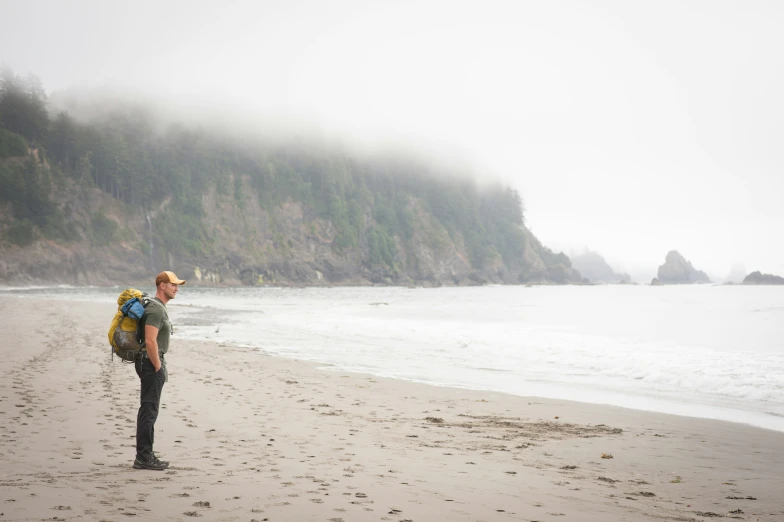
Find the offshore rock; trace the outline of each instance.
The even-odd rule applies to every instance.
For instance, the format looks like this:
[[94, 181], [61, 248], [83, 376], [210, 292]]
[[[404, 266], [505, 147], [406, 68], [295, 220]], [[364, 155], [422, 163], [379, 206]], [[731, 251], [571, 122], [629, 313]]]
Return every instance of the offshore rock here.
[[756, 270], [745, 277], [742, 283], [744, 285], [784, 285], [784, 278], [782, 277], [770, 274], [763, 274]]
[[705, 272], [695, 269], [690, 262], [685, 259], [678, 251], [671, 251], [667, 254], [665, 263], [658, 268], [658, 279], [663, 284], [681, 284], [710, 283], [711, 281]]

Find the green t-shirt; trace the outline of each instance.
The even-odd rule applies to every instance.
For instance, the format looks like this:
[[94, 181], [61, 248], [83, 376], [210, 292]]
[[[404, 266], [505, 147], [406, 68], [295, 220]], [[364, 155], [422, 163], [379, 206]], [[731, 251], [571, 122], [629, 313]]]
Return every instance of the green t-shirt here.
[[150, 301], [145, 310], [146, 318], [146, 324], [160, 329], [157, 336], [158, 350], [160, 355], [166, 354], [168, 350], [170, 337], [172, 328], [172, 325], [169, 319], [166, 307], [156, 296]]

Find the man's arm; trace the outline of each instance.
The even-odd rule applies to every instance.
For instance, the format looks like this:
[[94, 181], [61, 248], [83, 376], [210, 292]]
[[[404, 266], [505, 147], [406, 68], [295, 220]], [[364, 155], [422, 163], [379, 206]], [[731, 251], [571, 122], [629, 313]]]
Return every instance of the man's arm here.
[[157, 336], [160, 328], [145, 324], [145, 346], [149, 358], [155, 368], [156, 372], [160, 370], [161, 366], [161, 363], [158, 351]]

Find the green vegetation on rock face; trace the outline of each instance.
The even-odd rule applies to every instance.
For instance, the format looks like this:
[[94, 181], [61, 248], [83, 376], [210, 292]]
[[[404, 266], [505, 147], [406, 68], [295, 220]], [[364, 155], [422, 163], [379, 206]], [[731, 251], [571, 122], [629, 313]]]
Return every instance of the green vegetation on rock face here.
[[[263, 140], [175, 124], [165, 127], [146, 108], [115, 105], [90, 109], [90, 116], [60, 110], [50, 118], [43, 89], [37, 79], [22, 80], [5, 69], [0, 86], [0, 159], [0, 204], [10, 204], [12, 222], [0, 226], [13, 244], [28, 244], [40, 236], [64, 243], [85, 239], [94, 247], [112, 248], [121, 243], [150, 264], [171, 266], [177, 260], [190, 266], [227, 267], [256, 281], [274, 263], [288, 263], [303, 251], [296, 237], [303, 229], [311, 247], [333, 269], [337, 258], [357, 270], [381, 273], [384, 281], [448, 276], [424, 275], [433, 257], [446, 256], [453, 260], [438, 269], [456, 280], [473, 270], [472, 281], [487, 280], [480, 272], [507, 281], [525, 281], [533, 258], [540, 259], [535, 278], [563, 282], [578, 280], [566, 255], [554, 253], [527, 239], [521, 198], [516, 190], [499, 185], [479, 186], [465, 175], [455, 176], [421, 160], [391, 155], [368, 157], [337, 148], [293, 142], [275, 145]], [[109, 200], [113, 219], [89, 204], [91, 191], [101, 191]], [[234, 216], [221, 227], [215, 223], [221, 213]], [[321, 261], [314, 258], [308, 271], [322, 271]], [[299, 214], [286, 217], [284, 210], [292, 203]], [[535, 245], [536, 252], [526, 254], [526, 245]]]
[[28, 219], [20, 219], [11, 224], [7, 232], [8, 240], [12, 243], [19, 246], [26, 246], [32, 243], [35, 239], [35, 231], [34, 226]]
[[91, 225], [92, 239], [95, 244], [105, 246], [111, 244], [117, 237], [119, 228], [116, 222], [99, 213], [94, 213], [91, 217]]
[[0, 128], [0, 159], [14, 157], [22, 157], [27, 155], [27, 142], [22, 136], [4, 129]]

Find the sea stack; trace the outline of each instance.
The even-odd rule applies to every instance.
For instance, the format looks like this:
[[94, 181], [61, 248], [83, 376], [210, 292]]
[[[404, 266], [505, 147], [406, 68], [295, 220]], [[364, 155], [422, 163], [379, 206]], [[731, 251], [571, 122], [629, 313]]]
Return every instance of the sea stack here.
[[695, 269], [690, 262], [683, 257], [679, 252], [673, 250], [668, 253], [666, 257], [665, 263], [658, 268], [658, 280], [663, 284], [681, 284], [710, 283], [711, 281], [705, 272]]

